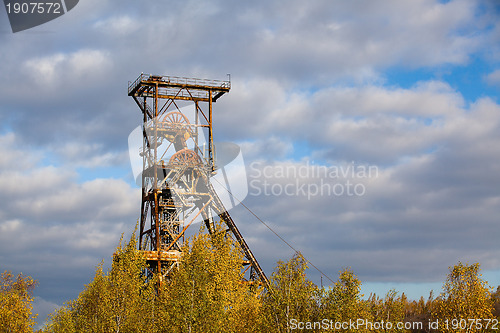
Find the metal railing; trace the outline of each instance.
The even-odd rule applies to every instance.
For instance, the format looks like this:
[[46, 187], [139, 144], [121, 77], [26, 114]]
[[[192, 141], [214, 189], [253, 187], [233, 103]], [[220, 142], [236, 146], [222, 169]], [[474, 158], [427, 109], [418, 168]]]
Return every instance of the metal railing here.
[[129, 81], [128, 84], [128, 94], [129, 94], [143, 81], [143, 77], [145, 77], [145, 76], [142, 72], [141, 75], [133, 82]]
[[226, 81], [219, 80], [203, 79], [182, 77], [172, 76], [160, 76], [142, 73], [134, 82], [128, 81], [128, 92], [129, 94], [137, 88], [142, 82], [147, 81], [156, 81], [173, 84], [180, 85], [191, 85], [207, 87], [216, 88], [231, 89], [231, 84], [230, 80]]

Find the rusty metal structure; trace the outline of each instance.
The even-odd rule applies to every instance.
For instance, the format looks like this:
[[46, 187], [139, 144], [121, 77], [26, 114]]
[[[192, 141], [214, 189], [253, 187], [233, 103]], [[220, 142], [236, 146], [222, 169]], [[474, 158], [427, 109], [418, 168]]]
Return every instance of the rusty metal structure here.
[[209, 180], [217, 171], [212, 123], [213, 103], [230, 90], [230, 81], [206, 80], [157, 75], [141, 74], [134, 82], [129, 82], [128, 95], [132, 97], [142, 112], [142, 147], [139, 153], [143, 159], [141, 215], [139, 227], [139, 250], [143, 252], [151, 272], [158, 273], [161, 283], [178, 264], [182, 254], [182, 247], [188, 227], [195, 221], [201, 220], [210, 234], [214, 234], [217, 221], [227, 227], [226, 234], [235, 239], [240, 247], [244, 258], [242, 265], [244, 281], [267, 285], [267, 278]]

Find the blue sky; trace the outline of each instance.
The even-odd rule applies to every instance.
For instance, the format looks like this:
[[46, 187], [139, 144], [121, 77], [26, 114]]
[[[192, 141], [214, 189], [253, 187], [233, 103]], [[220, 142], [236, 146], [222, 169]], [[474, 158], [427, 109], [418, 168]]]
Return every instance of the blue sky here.
[[[85, 0], [63, 16], [36, 28], [12, 34], [5, 11], [0, 10], [0, 123], [0, 269], [29, 274], [38, 280], [36, 307], [42, 322], [48, 312], [77, 296], [102, 259], [107, 264], [121, 234], [130, 235], [140, 214], [140, 190], [134, 183], [129, 161], [128, 136], [141, 120], [140, 111], [127, 93], [127, 82], [145, 73], [225, 80], [231, 72], [232, 89], [214, 105], [214, 131], [216, 141], [238, 143], [248, 171], [254, 165], [276, 171], [318, 166], [329, 168], [354, 164], [378, 167], [378, 176], [365, 178], [301, 177], [276, 173], [263, 178], [247, 172], [247, 182], [295, 191], [298, 186], [325, 184], [324, 190], [351, 182], [366, 189], [362, 197], [321, 193], [306, 197], [298, 191], [293, 195], [248, 195], [243, 202], [333, 280], [341, 269], [350, 266], [363, 282], [365, 292], [384, 293], [392, 287], [415, 298], [441, 287], [449, 268], [458, 262], [479, 262], [491, 286], [500, 286], [500, 227], [500, 145], [500, 29], [498, 4], [488, 0], [348, 1], [259, 1], [239, 3], [224, 0], [164, 2], [145, 5], [130, 1]], [[289, 259], [294, 253], [239, 205], [230, 212], [265, 271], [270, 274], [277, 260]], [[319, 285], [320, 275], [311, 269], [310, 278]]]

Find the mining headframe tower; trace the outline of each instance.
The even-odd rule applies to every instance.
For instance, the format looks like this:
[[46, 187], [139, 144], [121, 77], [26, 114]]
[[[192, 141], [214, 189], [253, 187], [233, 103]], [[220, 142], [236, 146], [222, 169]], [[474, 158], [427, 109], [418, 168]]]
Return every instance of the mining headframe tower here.
[[244, 281], [267, 285], [267, 278], [211, 183], [211, 179], [217, 170], [213, 132], [213, 103], [229, 91], [231, 86], [230, 80], [224, 81], [141, 74], [134, 82], [129, 82], [128, 95], [132, 97], [142, 112], [142, 147], [139, 153], [142, 157], [143, 163], [142, 180], [142, 196], [138, 248], [144, 255], [151, 272], [158, 274], [161, 283], [179, 263], [182, 255], [182, 247], [188, 227], [196, 221], [201, 220], [210, 234], [214, 234], [217, 221], [227, 227], [226, 234], [234, 238], [241, 249], [243, 256], [242, 268]]

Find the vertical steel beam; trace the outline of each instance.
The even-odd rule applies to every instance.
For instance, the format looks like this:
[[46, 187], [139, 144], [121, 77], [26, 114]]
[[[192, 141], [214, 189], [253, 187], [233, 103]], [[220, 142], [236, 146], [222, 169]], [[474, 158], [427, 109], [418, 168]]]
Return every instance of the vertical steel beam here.
[[[167, 276], [180, 259], [180, 252], [186, 230], [198, 217], [202, 217], [210, 234], [215, 232], [215, 217], [228, 227], [226, 231], [236, 240], [244, 256], [242, 271], [244, 275], [248, 270], [247, 264], [251, 266], [249, 281], [261, 283], [267, 286], [267, 278], [249, 248], [210, 182], [210, 178], [216, 169], [216, 156], [213, 131], [213, 103], [230, 90], [230, 82], [147, 75], [142, 74], [139, 78], [129, 85], [128, 94], [133, 97], [143, 113], [143, 135], [142, 150], [143, 158], [141, 217], [139, 237], [139, 248], [144, 254], [147, 261], [159, 276], [159, 281], [161, 285], [163, 276]], [[176, 100], [193, 102], [195, 107], [194, 124], [190, 124], [188, 118], [183, 115]], [[204, 133], [208, 129], [207, 152], [200, 150], [198, 136], [201, 128]], [[169, 161], [162, 160], [170, 146], [176, 151]], [[200, 103], [208, 103], [208, 114], [200, 107]], [[188, 148], [187, 140], [192, 140], [193, 149]], [[167, 100], [159, 110], [160, 99]], [[170, 107], [179, 110], [169, 112]], [[160, 113], [166, 115], [160, 120]], [[149, 220], [149, 229], [145, 226]], [[161, 144], [168, 140], [166, 146]]]

